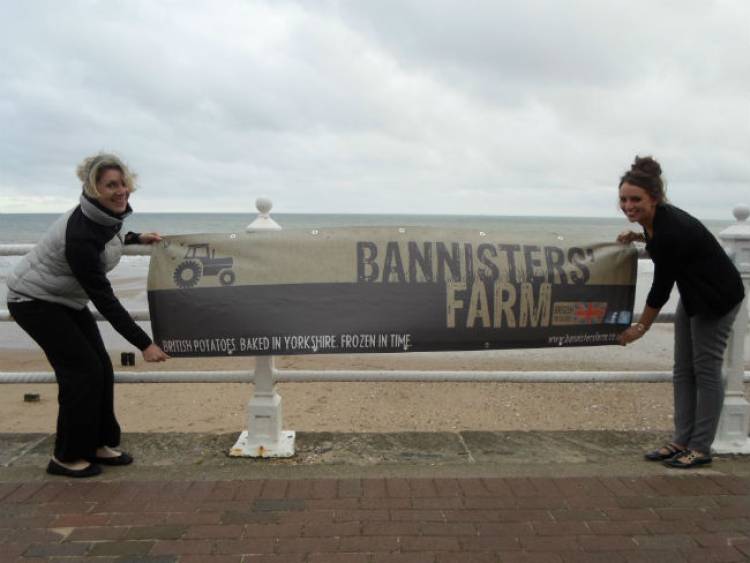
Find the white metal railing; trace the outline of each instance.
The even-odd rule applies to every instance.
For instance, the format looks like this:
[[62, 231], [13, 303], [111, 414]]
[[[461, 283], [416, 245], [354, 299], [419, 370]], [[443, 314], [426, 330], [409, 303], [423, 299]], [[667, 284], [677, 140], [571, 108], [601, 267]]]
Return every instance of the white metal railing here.
[[[275, 382], [453, 382], [580, 383], [626, 382], [635, 383], [668, 382], [672, 380], [672, 372], [660, 371], [478, 371], [468, 371], [370, 370], [284, 370], [274, 370]], [[115, 372], [116, 383], [255, 383], [255, 374], [249, 371], [233, 370], [229, 371], [153, 371]], [[55, 383], [55, 376], [50, 372], [3, 372], [3, 383]], [[744, 382], [750, 382], [750, 372], [744, 372]]]
[[[275, 370], [273, 356], [256, 356], [254, 371], [164, 371], [116, 372], [115, 379], [118, 383], [246, 382], [254, 384], [254, 394], [248, 405], [248, 431], [244, 431], [231, 451], [231, 455], [257, 457], [286, 457], [294, 454], [294, 431], [282, 431], [281, 398], [275, 390], [275, 382], [331, 381], [342, 382], [363, 381], [482, 382], [655, 382], [671, 380], [671, 372], [654, 371], [646, 372], [621, 371], [613, 372], [589, 371], [417, 371], [394, 370], [340, 371]], [[746, 298], [737, 317], [726, 354], [725, 365], [726, 396], [717, 438], [713, 446], [716, 451], [730, 453], [750, 453], [750, 404], [745, 400], [743, 383], [750, 380], [750, 372], [744, 372], [745, 338], [748, 322], [748, 302]], [[746, 223], [750, 210], [745, 204], [734, 208], [736, 224], [722, 231], [720, 237], [742, 276], [747, 294], [750, 284], [750, 224]], [[0, 372], [0, 383], [51, 383], [56, 380], [51, 372]], [[260, 197], [255, 203], [259, 213], [247, 231], [282, 228], [270, 217], [271, 201]], [[0, 256], [20, 256], [32, 249], [32, 244], [0, 244]], [[129, 245], [123, 249], [125, 255], [150, 255], [150, 247], [140, 245]], [[128, 311], [135, 321], [149, 321], [150, 317], [148, 310]], [[661, 313], [655, 322], [672, 322], [674, 315]], [[13, 321], [7, 310], [0, 310], [0, 321]], [[99, 313], [94, 312], [96, 320], [104, 320]], [[647, 256], [641, 248], [638, 257]]]

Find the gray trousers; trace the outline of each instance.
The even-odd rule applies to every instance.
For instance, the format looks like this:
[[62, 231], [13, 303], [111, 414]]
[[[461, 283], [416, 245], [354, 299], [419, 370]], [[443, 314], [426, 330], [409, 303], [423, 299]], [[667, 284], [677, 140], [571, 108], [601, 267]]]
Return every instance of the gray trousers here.
[[688, 317], [680, 301], [677, 306], [674, 326], [675, 334], [673, 379], [674, 397], [674, 418], [675, 430], [673, 442], [708, 455], [716, 433], [723, 403], [724, 391], [722, 376], [723, 357], [735, 318], [739, 309], [739, 305], [722, 317], [710, 318], [699, 316]]

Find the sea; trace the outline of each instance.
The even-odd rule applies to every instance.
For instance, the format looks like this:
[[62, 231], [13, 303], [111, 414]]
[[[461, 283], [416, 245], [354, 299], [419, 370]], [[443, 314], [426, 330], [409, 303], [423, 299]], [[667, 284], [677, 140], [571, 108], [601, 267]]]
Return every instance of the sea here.
[[[604, 217], [504, 216], [496, 215], [438, 215], [316, 214], [298, 214], [278, 213], [271, 216], [283, 229], [319, 229], [333, 227], [364, 227], [368, 226], [468, 228], [506, 233], [514, 239], [522, 240], [526, 237], [542, 237], [558, 240], [564, 245], [566, 240], [583, 241], [592, 243], [614, 241], [619, 233], [632, 227], [622, 216]], [[123, 231], [148, 232], [155, 231], [165, 235], [200, 233], [223, 233], [242, 232], [255, 218], [253, 214], [239, 213], [136, 213], [126, 220]], [[149, 256], [123, 256], [119, 266], [108, 275], [117, 295], [129, 310], [147, 310], [146, 284]], [[60, 214], [0, 214], [0, 245], [24, 243], [35, 243]], [[34, 346], [33, 342], [12, 323], [0, 322], [0, 348], [29, 348]], [[649, 260], [639, 260], [638, 279], [636, 290], [636, 312], [641, 308], [650, 285], [653, 267]], [[0, 256], [0, 309], [5, 309], [6, 281], [8, 273], [21, 258], [16, 256]], [[106, 344], [127, 350], [127, 344], [104, 323], [100, 323]], [[703, 223], [716, 235], [730, 225], [730, 221], [708, 220]], [[676, 304], [676, 290], [664, 309], [665, 313], [673, 311]], [[148, 323], [143, 323], [144, 329], [149, 330]]]

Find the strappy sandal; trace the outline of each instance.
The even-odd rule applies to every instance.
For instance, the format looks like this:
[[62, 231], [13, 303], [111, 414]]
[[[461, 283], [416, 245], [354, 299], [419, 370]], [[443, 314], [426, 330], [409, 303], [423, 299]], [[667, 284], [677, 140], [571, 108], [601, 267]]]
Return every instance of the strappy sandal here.
[[687, 469], [702, 465], [710, 464], [712, 461], [712, 457], [696, 451], [694, 450], [690, 450], [681, 455], [677, 455], [663, 462], [668, 467]]
[[672, 458], [679, 454], [686, 452], [688, 450], [676, 447], [673, 443], [668, 443], [660, 447], [643, 455], [647, 461], [664, 461]]

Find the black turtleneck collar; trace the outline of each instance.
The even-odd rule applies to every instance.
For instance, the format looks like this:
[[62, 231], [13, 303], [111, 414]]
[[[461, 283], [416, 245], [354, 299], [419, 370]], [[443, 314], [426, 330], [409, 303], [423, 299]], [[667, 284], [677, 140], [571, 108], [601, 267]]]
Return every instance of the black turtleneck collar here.
[[117, 214], [101, 205], [96, 199], [91, 197], [84, 193], [80, 198], [80, 203], [82, 211], [87, 218], [99, 224], [112, 227], [117, 226], [121, 226], [124, 219], [133, 213], [132, 209], [128, 203], [126, 209], [123, 213]]

